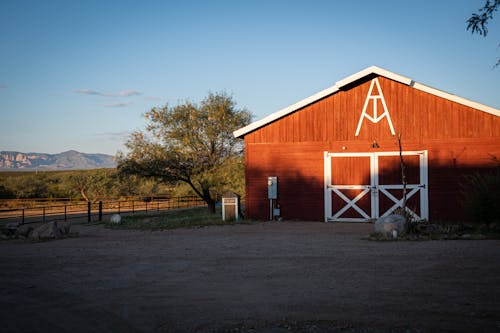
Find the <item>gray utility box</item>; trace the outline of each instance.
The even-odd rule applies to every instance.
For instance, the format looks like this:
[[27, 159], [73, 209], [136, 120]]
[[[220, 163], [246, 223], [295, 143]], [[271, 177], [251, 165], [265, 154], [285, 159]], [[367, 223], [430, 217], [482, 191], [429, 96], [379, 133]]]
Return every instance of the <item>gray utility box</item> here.
[[226, 192], [222, 197], [222, 220], [224, 221], [239, 220], [240, 210], [240, 196], [233, 192]]
[[278, 195], [278, 181], [276, 176], [269, 176], [268, 179], [268, 199], [277, 199]]

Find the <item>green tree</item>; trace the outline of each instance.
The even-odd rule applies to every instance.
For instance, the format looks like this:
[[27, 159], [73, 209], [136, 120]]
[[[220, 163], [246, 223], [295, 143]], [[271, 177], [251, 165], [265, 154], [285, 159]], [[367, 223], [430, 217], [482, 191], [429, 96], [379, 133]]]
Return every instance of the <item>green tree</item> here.
[[114, 177], [115, 171], [111, 169], [97, 169], [95, 170], [77, 171], [69, 173], [65, 180], [65, 184], [71, 197], [76, 197], [80, 196], [85, 200], [91, 202], [103, 197], [108, 196], [116, 185], [116, 177]]
[[16, 198], [44, 198], [49, 197], [47, 178], [45, 174], [27, 174], [26, 176], [20, 177], [16, 180], [14, 191]]
[[233, 131], [250, 123], [252, 117], [249, 111], [237, 108], [231, 96], [224, 93], [210, 93], [199, 105], [191, 102], [187, 102], [171, 107], [154, 108], [145, 114], [147, 125], [145, 132], [134, 132], [126, 144], [129, 151], [127, 155], [118, 156], [118, 169], [121, 173], [138, 175], [157, 178], [167, 183], [184, 182], [201, 198], [206, 202], [211, 212], [215, 212], [216, 191], [224, 181], [222, 171], [227, 163], [231, 162], [236, 156], [242, 156], [244, 144], [233, 136]]
[[[497, 11], [500, 6], [500, 0], [486, 0], [485, 5], [479, 9], [478, 13], [473, 13], [467, 21], [467, 30], [471, 30], [471, 34], [477, 33], [485, 37], [487, 36], [488, 32], [487, 24], [493, 19], [493, 13]], [[498, 59], [495, 67], [500, 66], [500, 59]]]
[[15, 198], [15, 194], [9, 188], [2, 184], [0, 184], [0, 199], [11, 199]]

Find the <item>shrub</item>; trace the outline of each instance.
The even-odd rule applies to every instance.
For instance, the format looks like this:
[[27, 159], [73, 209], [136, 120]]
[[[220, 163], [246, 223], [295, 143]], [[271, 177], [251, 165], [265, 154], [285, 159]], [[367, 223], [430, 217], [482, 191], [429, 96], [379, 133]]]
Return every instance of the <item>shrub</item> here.
[[481, 223], [490, 223], [500, 220], [500, 206], [498, 201], [500, 197], [500, 163], [496, 168], [488, 172], [477, 172], [473, 174], [465, 176], [460, 185], [464, 208], [466, 215], [471, 221]]

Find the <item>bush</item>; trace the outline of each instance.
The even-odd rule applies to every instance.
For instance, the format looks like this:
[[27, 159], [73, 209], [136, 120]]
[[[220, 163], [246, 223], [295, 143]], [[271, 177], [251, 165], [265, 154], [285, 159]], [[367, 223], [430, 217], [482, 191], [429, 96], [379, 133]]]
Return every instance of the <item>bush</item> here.
[[460, 185], [464, 208], [466, 215], [471, 221], [481, 223], [488, 223], [495, 222], [500, 220], [500, 206], [498, 203], [500, 196], [500, 164], [495, 169], [488, 172], [477, 172], [473, 174], [465, 176]]

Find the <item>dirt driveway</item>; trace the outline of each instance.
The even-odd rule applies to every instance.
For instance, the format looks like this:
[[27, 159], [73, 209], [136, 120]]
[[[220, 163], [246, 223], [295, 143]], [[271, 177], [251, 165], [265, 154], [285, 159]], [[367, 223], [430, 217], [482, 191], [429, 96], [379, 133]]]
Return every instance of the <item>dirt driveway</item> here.
[[330, 224], [310, 222], [283, 222], [153, 232], [109, 230], [99, 226], [74, 226], [81, 237], [41, 243], [0, 242], [0, 331], [5, 332], [263, 332], [390, 332], [476, 331], [491, 332], [500, 331], [500, 241], [373, 242], [359, 239], [371, 231], [372, 224]]

